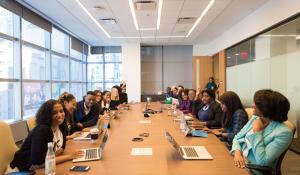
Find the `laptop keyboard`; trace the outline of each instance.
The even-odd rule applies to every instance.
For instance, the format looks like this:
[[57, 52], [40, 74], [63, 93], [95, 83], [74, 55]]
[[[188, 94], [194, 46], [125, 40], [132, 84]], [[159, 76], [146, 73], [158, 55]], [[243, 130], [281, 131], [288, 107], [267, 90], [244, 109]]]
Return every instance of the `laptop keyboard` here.
[[97, 150], [99, 149], [95, 148], [93, 149], [87, 149], [86, 151], [85, 158], [86, 160], [93, 159], [97, 158], [98, 156], [98, 151]]
[[187, 157], [198, 157], [198, 155], [196, 151], [193, 147], [185, 147], [183, 148], [185, 152]]

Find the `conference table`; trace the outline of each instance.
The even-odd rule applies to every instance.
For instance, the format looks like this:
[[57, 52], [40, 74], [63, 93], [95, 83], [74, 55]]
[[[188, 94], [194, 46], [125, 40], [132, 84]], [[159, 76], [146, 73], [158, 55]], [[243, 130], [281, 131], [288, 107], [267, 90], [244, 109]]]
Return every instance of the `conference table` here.
[[[166, 110], [161, 113], [152, 114], [149, 118], [144, 118], [143, 112], [144, 108], [144, 103], [130, 105], [130, 110], [119, 110], [119, 117], [110, 122], [109, 137], [103, 152], [102, 160], [74, 163], [70, 161], [56, 165], [56, 175], [77, 174], [90, 174], [96, 175], [100, 174], [109, 175], [118, 175], [122, 174], [135, 175], [191, 175], [195, 174], [214, 175], [229, 175], [239, 174], [237, 175], [249, 174], [247, 170], [234, 167], [233, 158], [223, 143], [213, 134], [208, 134], [208, 138], [192, 137], [185, 137], [184, 133], [180, 130], [179, 123], [175, 121], [173, 116], [168, 116]], [[205, 146], [207, 150], [213, 158], [213, 160], [183, 160], [176, 150], [170, 144], [165, 137], [165, 131], [168, 131], [180, 145], [185, 146], [194, 145]], [[71, 140], [67, 142], [67, 146], [65, 151], [67, 154], [70, 150], [94, 147], [98, 147], [101, 142], [100, 136], [96, 144], [89, 141], [77, 141]], [[131, 156], [132, 148], [152, 148], [152, 155], [145, 155]], [[68, 169], [75, 165], [90, 166], [89, 172], [72, 172]], [[137, 137], [144, 132], [149, 133], [149, 136], [144, 138], [143, 142], [133, 142], [132, 138]], [[159, 110], [159, 103], [152, 103], [149, 107], [154, 110]], [[44, 169], [37, 170], [37, 174], [44, 174]]]

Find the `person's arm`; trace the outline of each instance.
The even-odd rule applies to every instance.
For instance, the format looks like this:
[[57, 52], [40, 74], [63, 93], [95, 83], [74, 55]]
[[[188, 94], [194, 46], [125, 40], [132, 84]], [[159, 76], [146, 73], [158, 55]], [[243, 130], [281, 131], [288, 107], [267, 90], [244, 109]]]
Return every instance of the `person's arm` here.
[[92, 107], [89, 115], [90, 115], [89, 119], [85, 122], [82, 123], [83, 127], [85, 128], [87, 127], [96, 125], [97, 122], [99, 118], [99, 106], [98, 104], [94, 104]]
[[286, 128], [275, 128], [274, 131], [277, 132], [274, 136], [270, 143], [266, 144], [264, 141], [264, 134], [263, 136], [264, 129], [259, 131], [253, 131], [254, 133], [246, 137], [246, 138], [249, 142], [251, 145], [252, 151], [254, 155], [257, 164], [265, 166], [271, 166], [269, 165], [277, 159], [278, 159], [282, 152], [286, 150], [291, 142], [292, 140], [293, 135], [290, 129]]
[[247, 121], [247, 117], [245, 113], [243, 112], [239, 112], [234, 114], [232, 123], [233, 127], [233, 131], [227, 134], [227, 141], [231, 143], [235, 135], [243, 128]]
[[208, 128], [213, 127], [221, 127], [222, 119], [222, 117], [223, 113], [221, 108], [219, 104], [218, 105], [216, 101], [213, 105], [209, 115], [211, 116], [208, 118], [213, 118], [212, 120], [206, 121], [206, 125]]

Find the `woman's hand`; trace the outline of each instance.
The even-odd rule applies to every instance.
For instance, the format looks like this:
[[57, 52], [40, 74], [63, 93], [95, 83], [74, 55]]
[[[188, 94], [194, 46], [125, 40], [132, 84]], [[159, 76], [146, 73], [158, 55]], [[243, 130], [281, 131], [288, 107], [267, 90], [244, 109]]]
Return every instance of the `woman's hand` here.
[[263, 118], [259, 117], [253, 122], [252, 127], [254, 133], [261, 131], [270, 123], [270, 120], [268, 119]]
[[82, 131], [85, 132], [89, 132], [90, 130], [90, 128], [83, 128]]
[[82, 133], [81, 131], [76, 131], [78, 132], [75, 132], [67, 137], [69, 138], [67, 139], [72, 139], [80, 136]]
[[217, 136], [221, 136], [222, 134], [222, 132], [218, 129], [212, 129], [211, 132], [212, 133]]
[[234, 157], [234, 162], [235, 166], [241, 168], [245, 168], [245, 165], [247, 162], [243, 155], [242, 155], [240, 150], [235, 150]]
[[80, 150], [76, 150], [72, 152], [69, 156], [70, 156], [70, 160], [78, 158], [83, 156], [84, 155], [84, 151]]

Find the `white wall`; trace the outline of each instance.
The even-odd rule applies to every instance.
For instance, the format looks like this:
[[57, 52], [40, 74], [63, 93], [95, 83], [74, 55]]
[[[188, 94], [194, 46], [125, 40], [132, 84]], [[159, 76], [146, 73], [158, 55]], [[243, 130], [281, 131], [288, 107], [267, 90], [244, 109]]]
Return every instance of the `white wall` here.
[[128, 43], [122, 45], [122, 80], [126, 80], [127, 86], [128, 101], [134, 101], [139, 102], [141, 98], [141, 64], [140, 47], [140, 43]]
[[193, 56], [203, 56], [212, 55], [241, 41], [256, 34], [293, 15], [300, 12], [300, 0], [271, 0], [263, 5], [263, 6], [256, 10], [241, 21], [226, 31], [221, 35], [212, 40], [211, 42], [204, 45], [199, 44], [195, 44], [193, 50]]

